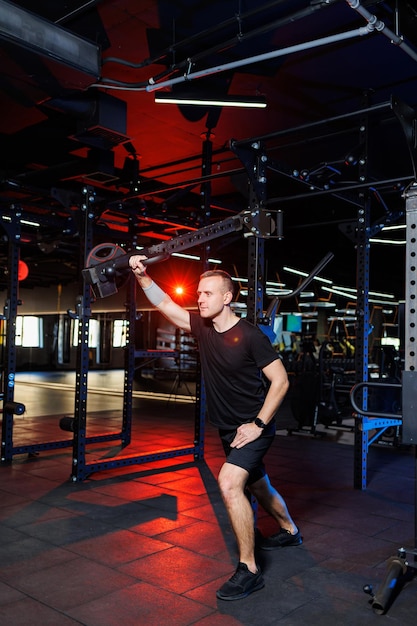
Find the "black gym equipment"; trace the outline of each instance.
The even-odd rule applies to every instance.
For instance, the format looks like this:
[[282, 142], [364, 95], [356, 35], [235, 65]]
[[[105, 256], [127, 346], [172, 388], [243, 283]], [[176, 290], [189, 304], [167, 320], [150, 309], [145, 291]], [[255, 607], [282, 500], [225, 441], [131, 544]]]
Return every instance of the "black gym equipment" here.
[[[414, 494], [414, 548], [399, 547], [397, 555], [388, 559], [386, 575], [375, 594], [373, 594], [371, 585], [366, 585], [363, 590], [371, 596], [370, 602], [375, 613], [380, 614], [386, 613], [401, 585], [406, 579], [407, 575], [414, 576], [417, 565], [417, 423], [416, 415], [417, 401], [417, 308], [415, 304], [417, 300], [416, 262], [417, 250], [417, 182], [413, 182], [404, 193], [406, 204], [406, 225], [407, 229], [406, 252], [405, 342], [404, 351], [404, 367], [401, 383], [363, 381], [353, 386], [350, 394], [352, 406], [356, 412], [357, 428], [366, 434], [371, 430], [377, 429], [382, 431], [391, 426], [401, 426], [402, 433], [401, 438], [402, 444], [413, 445], [415, 465]], [[379, 386], [386, 389], [401, 390], [401, 415], [397, 412], [391, 413], [368, 410], [368, 390]]]
[[15, 415], [23, 415], [26, 409], [24, 404], [17, 402], [16, 402], [9, 401], [4, 404], [3, 409], [6, 413], [11, 413]]
[[245, 228], [252, 235], [258, 237], [275, 237], [279, 238], [283, 235], [277, 231], [277, 226], [280, 222], [278, 212], [245, 210], [237, 215], [226, 219], [219, 222], [185, 234], [144, 249], [131, 251], [127, 253], [119, 246], [109, 243], [101, 244], [93, 249], [87, 256], [87, 267], [81, 271], [85, 282], [90, 285], [95, 298], [100, 298], [115, 294], [118, 290], [118, 281], [126, 277], [129, 266], [129, 258], [137, 253], [147, 257], [143, 265], [148, 265], [167, 260], [173, 253], [189, 249], [214, 239]]

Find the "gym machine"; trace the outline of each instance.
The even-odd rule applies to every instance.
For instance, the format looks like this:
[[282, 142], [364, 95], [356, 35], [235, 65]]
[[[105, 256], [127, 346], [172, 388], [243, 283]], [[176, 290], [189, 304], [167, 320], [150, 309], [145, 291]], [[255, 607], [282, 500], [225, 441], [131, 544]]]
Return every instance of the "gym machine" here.
[[[250, 183], [250, 208], [232, 217], [139, 251], [148, 258], [143, 263], [149, 265], [163, 261], [176, 252], [203, 245], [209, 241], [237, 231], [243, 231], [248, 240], [248, 287], [247, 318], [253, 323], [257, 323], [266, 334], [270, 334], [277, 306], [278, 299], [274, 299], [264, 315], [264, 239], [269, 238], [282, 239], [282, 215], [280, 211], [270, 211], [264, 209], [267, 158], [260, 143], [255, 143], [249, 148], [236, 148], [247, 169]], [[161, 452], [155, 455], [128, 457], [87, 464], [85, 462], [85, 450], [83, 444], [85, 413], [74, 418], [74, 446], [72, 480], [81, 480], [93, 472], [129, 464], [147, 462], [180, 455], [193, 454], [195, 459], [203, 459], [204, 441], [203, 437], [205, 412], [204, 385], [197, 380], [195, 432], [194, 445], [183, 449]], [[112, 244], [100, 244], [87, 255], [89, 265], [82, 271], [85, 289], [84, 298], [88, 301], [90, 288], [95, 297], [104, 297], [117, 293], [118, 283], [129, 268], [129, 257], [138, 254], [137, 250], [126, 252], [121, 248]], [[81, 353], [85, 353], [81, 361], [81, 370], [87, 367], [88, 323], [90, 314], [88, 307], [80, 320], [81, 339], [79, 343]], [[283, 297], [287, 298], [293, 297], [306, 287], [328, 262], [334, 257], [330, 252], [313, 270], [310, 274], [296, 290]], [[130, 364], [126, 367], [127, 376], [133, 376], [133, 363], [135, 358], [144, 355], [134, 351], [134, 342], [129, 335]], [[133, 318], [129, 319], [129, 328], [134, 327], [135, 281], [130, 281], [133, 297], [129, 300]]]
[[[85, 459], [89, 321], [91, 316], [91, 299], [106, 297], [117, 292], [120, 284], [125, 282], [126, 275], [131, 275], [128, 262], [131, 255], [139, 253], [136, 249], [126, 252], [120, 247], [109, 243], [92, 248], [92, 224], [94, 216], [94, 197], [86, 193], [86, 207], [84, 257], [87, 261], [87, 266], [82, 272], [83, 280], [83, 293], [78, 307], [79, 333], [77, 360], [76, 395], [74, 418], [70, 418], [64, 426], [73, 432], [73, 454], [71, 480], [76, 481], [83, 480], [92, 473], [113, 468], [187, 455], [193, 455], [196, 461], [204, 457], [204, 435], [205, 407], [204, 386], [197, 374], [194, 438], [193, 444], [182, 448], [143, 455], [123, 456], [87, 464]], [[244, 229], [249, 243], [249, 281], [248, 318], [256, 319], [258, 310], [262, 311], [263, 301], [263, 238], [281, 238], [282, 219], [279, 212], [264, 211], [263, 207], [266, 179], [264, 174], [265, 156], [260, 145], [252, 146], [249, 178], [252, 191], [250, 208], [235, 216], [139, 251], [148, 257], [147, 265], [168, 259], [172, 253], [203, 245], [210, 240]], [[127, 446], [131, 441], [132, 391], [135, 359], [153, 355], [153, 353], [135, 350], [134, 332], [136, 317], [136, 281], [129, 279], [127, 304], [128, 328], [125, 371], [123, 429], [122, 434], [122, 446]], [[174, 356], [171, 350], [168, 355]]]
[[[417, 352], [416, 348], [417, 336], [417, 283], [416, 279], [417, 265], [417, 183], [413, 182], [404, 193], [406, 204], [406, 261], [405, 265], [406, 277], [405, 332], [405, 364], [401, 383], [381, 383], [364, 381], [356, 384], [351, 391], [351, 402], [356, 414], [359, 428], [365, 433], [375, 429], [378, 433], [368, 441], [368, 446], [388, 427], [402, 425], [402, 443], [413, 446], [415, 471], [414, 488], [414, 548], [399, 547], [396, 555], [388, 559], [385, 577], [374, 594], [371, 585], [366, 585], [363, 590], [371, 596], [370, 602], [375, 613], [382, 615], [386, 613], [402, 583], [406, 581], [408, 575], [413, 576], [417, 566], [417, 423], [416, 415], [417, 395]], [[384, 389], [389, 388], [401, 391], [401, 414], [395, 413], [371, 411], [366, 408], [368, 390], [379, 387]]]
[[[2, 317], [5, 321], [6, 330], [5, 339], [4, 361], [2, 375], [2, 394], [3, 404], [2, 427], [1, 460], [2, 465], [10, 464], [14, 456], [21, 454], [35, 455], [41, 451], [71, 447], [72, 439], [66, 439], [20, 445], [15, 445], [13, 438], [14, 415], [23, 415], [26, 409], [23, 403], [15, 401], [16, 345], [15, 346], [16, 319], [20, 302], [18, 290], [18, 274], [21, 240], [21, 219], [25, 219], [25, 214], [19, 206], [12, 205], [8, 214], [4, 213], [2, 217], [2, 224], [7, 234], [8, 246], [7, 300]], [[120, 439], [123, 433], [108, 433], [108, 434], [85, 438], [87, 443], [93, 443], [106, 442]], [[64, 430], [71, 430], [72, 423], [71, 418], [62, 418], [65, 426]], [[52, 221], [49, 216], [42, 226], [50, 226]], [[70, 229], [74, 226], [66, 224]]]
[[[124, 447], [131, 441], [132, 397], [134, 366], [136, 358], [161, 356], [161, 352], [135, 351], [134, 332], [136, 318], [135, 281], [127, 281], [127, 305], [128, 333], [125, 355], [125, 368], [122, 428], [120, 432], [87, 437], [86, 432], [89, 350], [88, 343], [92, 296], [104, 297], [116, 292], [121, 284], [125, 284], [129, 255], [121, 248], [112, 244], [100, 245], [93, 249], [93, 227], [95, 216], [95, 191], [86, 186], [81, 193], [78, 229], [81, 234], [80, 256], [82, 265], [88, 260], [88, 266], [83, 271], [83, 290], [77, 301], [75, 312], [67, 311], [71, 318], [78, 320], [78, 339], [74, 417], [64, 416], [60, 422], [61, 429], [73, 433], [73, 439], [43, 442], [21, 446], [13, 445], [13, 415], [24, 412], [24, 406], [13, 401], [16, 350], [14, 339], [18, 301], [17, 286], [20, 234], [20, 211], [12, 207], [8, 235], [10, 260], [9, 267], [8, 301], [5, 309], [7, 341], [7, 356], [4, 371], [4, 394], [2, 429], [2, 464], [10, 464], [15, 454], [34, 454], [40, 451], [73, 446], [73, 454], [71, 480], [76, 481], [83, 480], [93, 472], [182, 455], [193, 455], [197, 459], [203, 458], [205, 405], [203, 385], [197, 387], [196, 419], [193, 445], [178, 450], [132, 457], [121, 457], [87, 465], [85, 458], [87, 444], [120, 440]], [[264, 315], [264, 238], [282, 238], [282, 215], [280, 211], [269, 211], [264, 209], [267, 159], [260, 143], [255, 143], [249, 148], [235, 147], [247, 167], [250, 186], [250, 208], [235, 216], [154, 246], [144, 251], [151, 263], [166, 259], [174, 252], [202, 245], [211, 240], [240, 230], [245, 231], [248, 243], [248, 281], [247, 318], [254, 323], [258, 321], [267, 332], [273, 320], [275, 309]]]

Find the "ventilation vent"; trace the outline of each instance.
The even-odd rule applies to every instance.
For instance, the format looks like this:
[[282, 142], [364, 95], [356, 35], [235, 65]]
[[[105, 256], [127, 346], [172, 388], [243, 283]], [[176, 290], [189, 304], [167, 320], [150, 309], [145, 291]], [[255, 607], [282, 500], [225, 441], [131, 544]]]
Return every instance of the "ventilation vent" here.
[[125, 101], [119, 99], [104, 93], [98, 93], [94, 101], [90, 103], [90, 110], [89, 114], [78, 121], [77, 129], [73, 136], [73, 138], [86, 145], [101, 149], [109, 149], [121, 143], [129, 141], [129, 137], [126, 135], [127, 123], [127, 105]]
[[100, 184], [105, 184], [113, 182], [120, 179], [118, 177], [101, 171], [95, 171], [97, 172], [92, 172], [84, 175], [83, 178], [92, 182]]
[[114, 130], [97, 125], [76, 133], [74, 136], [75, 139], [84, 144], [103, 149], [107, 149], [116, 146], [129, 140], [129, 137]]

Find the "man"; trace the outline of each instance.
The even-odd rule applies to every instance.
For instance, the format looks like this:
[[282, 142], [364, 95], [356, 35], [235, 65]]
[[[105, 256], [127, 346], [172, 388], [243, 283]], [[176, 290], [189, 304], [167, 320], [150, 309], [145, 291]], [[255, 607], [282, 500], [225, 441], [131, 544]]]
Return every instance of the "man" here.
[[[185, 331], [190, 332], [197, 338], [206, 393], [208, 412], [211, 423], [218, 429], [227, 458], [219, 472], [218, 484], [236, 538], [239, 554], [239, 563], [234, 574], [215, 594], [221, 600], [238, 600], [264, 587], [264, 579], [255, 559], [255, 535], [253, 510], [247, 495], [248, 490], [279, 525], [280, 531], [262, 542], [261, 547], [268, 550], [302, 544], [302, 536], [290, 516], [283, 499], [269, 482], [262, 460], [274, 439], [275, 431], [274, 416], [288, 389], [288, 379], [284, 366], [266, 336], [255, 326], [237, 316], [230, 307], [233, 297], [233, 283], [229, 274], [219, 269], [202, 273], [197, 290], [199, 315], [188, 311], [176, 303], [154, 283], [148, 275], [142, 261], [147, 257], [137, 255], [130, 257], [129, 264], [149, 301], [172, 323]], [[268, 382], [268, 390], [265, 384], [265, 378]]]

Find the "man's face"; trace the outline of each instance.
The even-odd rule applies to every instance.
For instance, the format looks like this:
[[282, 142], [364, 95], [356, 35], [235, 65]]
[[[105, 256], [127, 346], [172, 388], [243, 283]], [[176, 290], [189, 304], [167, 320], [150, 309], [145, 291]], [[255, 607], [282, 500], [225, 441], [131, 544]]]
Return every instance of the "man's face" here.
[[198, 299], [197, 301], [201, 317], [213, 319], [223, 311], [224, 307], [230, 300], [230, 293], [224, 290], [224, 280], [219, 276], [214, 276], [210, 277], [202, 278], [199, 283], [197, 291]]

